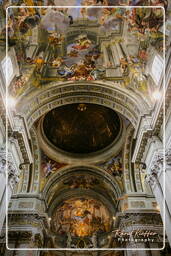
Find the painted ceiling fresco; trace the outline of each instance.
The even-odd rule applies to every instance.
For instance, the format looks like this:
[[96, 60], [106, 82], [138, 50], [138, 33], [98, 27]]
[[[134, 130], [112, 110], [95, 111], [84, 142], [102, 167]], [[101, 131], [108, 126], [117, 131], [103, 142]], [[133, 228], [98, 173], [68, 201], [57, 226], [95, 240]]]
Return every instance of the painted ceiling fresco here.
[[[93, 175], [84, 170], [81, 174], [78, 170], [77, 175], [72, 176], [72, 175], [59, 181], [55, 188], [59, 191], [70, 189], [83, 189], [90, 190], [88, 189], [97, 190], [101, 189], [106, 196], [106, 190], [110, 191], [110, 189], [108, 185], [105, 181], [100, 178]], [[105, 171], [112, 176], [116, 183], [118, 184], [121, 191], [124, 191], [123, 171], [122, 156], [122, 152], [115, 156], [113, 157], [109, 160], [96, 166]], [[42, 191], [44, 188], [47, 182], [52, 176], [54, 174], [60, 171], [62, 168], [67, 167], [67, 164], [60, 162], [55, 161], [47, 156], [42, 150], [41, 153], [41, 166], [40, 164], [41, 172], [41, 181], [40, 190]]]
[[43, 124], [44, 132], [45, 135], [52, 144], [58, 148], [71, 153], [84, 154], [95, 152], [99, 150], [103, 149], [111, 144], [116, 139], [120, 132], [121, 126], [120, 120], [117, 114], [112, 110], [108, 108], [98, 105], [94, 104], [72, 104], [59, 107], [51, 111], [45, 116]]
[[105, 170], [110, 174], [111, 174], [116, 177], [116, 176], [121, 177], [122, 177], [123, 172], [122, 159], [122, 155], [121, 153], [116, 156], [105, 162], [106, 163], [99, 164], [99, 166]]
[[[11, 96], [17, 96], [23, 93], [27, 89], [45, 86], [49, 81], [82, 81], [107, 80], [114, 81], [119, 80], [121, 85], [127, 88], [137, 89], [143, 93], [148, 93], [147, 82], [145, 71], [145, 66], [150, 58], [149, 46], [153, 46], [161, 55], [163, 50], [163, 9], [159, 8], [121, 8], [127, 5], [153, 5], [162, 6], [167, 10], [167, 1], [152, 0], [150, 1], [135, 1], [120, 0], [116, 1], [108, 0], [97, 1], [93, 0], [76, 0], [70, 1], [70, 5], [81, 6], [76, 8], [68, 8], [64, 6], [69, 2], [65, 1], [52, 0], [47, 2], [50, 6], [59, 5], [62, 7], [54, 8], [17, 8], [9, 9], [8, 22], [8, 44], [16, 49], [16, 54], [21, 72], [9, 89]], [[138, 53], [131, 53], [125, 49], [124, 45], [127, 41], [127, 37], [134, 38], [139, 42]], [[5, 42], [5, 36], [6, 32], [4, 28], [1, 33], [1, 43]], [[25, 0], [25, 5], [37, 5], [33, 0], [29, 1]], [[8, 5], [8, 1], [4, 1], [3, 8]], [[121, 7], [109, 7], [112, 5], [121, 5]], [[106, 37], [110, 43], [106, 42]]]
[[106, 207], [99, 201], [94, 199], [84, 198], [78, 198], [76, 199], [69, 199], [63, 202], [55, 211], [52, 218], [52, 221], [54, 228], [55, 233], [62, 234], [70, 233], [71, 236], [82, 237], [90, 236], [96, 232], [106, 232], [110, 230], [111, 226], [111, 220], [110, 215]]
[[110, 159], [104, 162], [97, 165], [99, 167], [104, 170], [109, 174], [113, 176], [115, 180], [118, 184], [122, 192], [123, 190], [124, 192], [124, 182], [123, 177], [124, 171], [123, 162], [122, 164], [123, 159], [122, 152], [120, 152], [120, 153], [115, 156], [114, 156]]
[[64, 163], [60, 163], [55, 161], [51, 159], [47, 156], [45, 155], [43, 151], [41, 151], [41, 164], [42, 176], [47, 178], [47, 176], [48, 178], [50, 174], [52, 174], [60, 169], [65, 166], [67, 165]]
[[40, 169], [41, 179], [40, 186], [40, 190], [41, 192], [44, 188], [47, 182], [52, 175], [57, 172], [61, 170], [60, 169], [66, 166], [68, 164], [63, 163], [62, 161], [60, 162], [55, 161], [49, 157], [41, 150], [40, 151]]
[[95, 177], [94, 177], [90, 175], [77, 175], [77, 177], [71, 177], [63, 181], [63, 185], [68, 188], [73, 189], [81, 188], [85, 189], [89, 189], [97, 187], [102, 184], [101, 183], [100, 180]]
[[46, 74], [54, 77], [55, 76], [59, 78], [59, 79], [71, 81], [88, 80], [97, 80], [97, 77], [101, 78], [104, 73], [104, 69], [103, 68], [99, 69], [97, 69], [97, 65], [101, 65], [102, 68], [102, 60], [100, 57], [100, 51], [99, 46], [95, 45], [92, 40], [89, 39], [86, 33], [83, 33], [78, 36], [74, 38], [74, 42], [73, 43], [68, 45], [66, 50], [67, 52], [66, 56], [62, 57], [55, 57], [53, 56], [49, 65], [48, 66], [48, 74]]

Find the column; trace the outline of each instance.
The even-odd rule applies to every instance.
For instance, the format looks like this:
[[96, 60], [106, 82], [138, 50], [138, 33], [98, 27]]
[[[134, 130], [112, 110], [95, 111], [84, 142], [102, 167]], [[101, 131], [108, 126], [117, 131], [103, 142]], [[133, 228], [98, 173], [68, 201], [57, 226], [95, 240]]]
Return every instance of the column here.
[[114, 44], [116, 45], [116, 47], [119, 57], [119, 59], [124, 58], [124, 56], [119, 43]]
[[166, 159], [165, 157], [166, 163], [165, 178], [165, 182], [166, 200], [170, 214], [171, 214], [171, 195], [170, 197], [171, 191], [171, 149], [167, 149], [166, 152]]
[[6, 161], [4, 157], [0, 157], [0, 202], [2, 198], [5, 190], [6, 180], [6, 174], [5, 176], [6, 168]]
[[1, 203], [0, 212], [0, 217], [1, 215], [0, 220], [0, 233], [1, 231], [5, 220], [6, 214], [6, 202], [8, 202], [8, 204], [12, 194], [12, 189], [9, 185], [7, 189], [7, 186], [5, 189]]
[[1, 156], [0, 163], [0, 234], [1, 232], [3, 225], [6, 213], [6, 162], [5, 157]]
[[103, 54], [104, 62], [105, 67], [108, 67], [110, 63], [107, 51], [105, 44], [104, 46], [103, 44], [102, 49]]
[[151, 186], [153, 193], [158, 204], [160, 208], [161, 218], [162, 216], [163, 222], [164, 220], [164, 205], [165, 207], [165, 227], [168, 240], [170, 245], [171, 245], [171, 228], [170, 230], [171, 217], [164, 197], [161, 185], [156, 174], [152, 173], [152, 174], [148, 176], [148, 181]]
[[[6, 187], [6, 179], [5, 178], [4, 183], [5, 185], [2, 186], [5, 186], [4, 191], [2, 195], [0, 207], [0, 232], [1, 232], [4, 222], [6, 214], [6, 207], [7, 207], [6, 203], [8, 203], [11, 197], [12, 193], [13, 190], [16, 184], [19, 180], [19, 175], [17, 171], [12, 165], [12, 163], [8, 163], [8, 183]], [[3, 167], [5, 171], [6, 169], [6, 164], [7, 164], [5, 159], [3, 159], [4, 160]], [[1, 171], [2, 169], [2, 161], [1, 163]], [[5, 162], [5, 166], [4, 164]]]
[[117, 45], [113, 44], [109, 47], [111, 47], [113, 58], [115, 67], [116, 66], [120, 66], [120, 62], [118, 53], [116, 47], [116, 46]]
[[129, 54], [126, 46], [124, 42], [122, 42], [120, 43], [124, 52], [128, 59], [129, 55]]

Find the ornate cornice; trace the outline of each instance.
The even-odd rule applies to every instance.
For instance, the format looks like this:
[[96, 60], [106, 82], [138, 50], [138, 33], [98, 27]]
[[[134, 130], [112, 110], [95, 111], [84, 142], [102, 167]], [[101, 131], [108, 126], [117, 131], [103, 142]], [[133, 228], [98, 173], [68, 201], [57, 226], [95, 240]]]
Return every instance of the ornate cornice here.
[[154, 136], [158, 136], [160, 132], [163, 122], [163, 109], [161, 109], [158, 116], [157, 121], [156, 121], [154, 129], [149, 129], [144, 132], [142, 136], [141, 142], [140, 143], [138, 152], [136, 156], [136, 162], [141, 162], [144, 153], [147, 145], [148, 140]]
[[[6, 128], [6, 121], [8, 125], [7, 129], [8, 133], [8, 134], [6, 138], [6, 141], [14, 143], [19, 155], [22, 154], [22, 158], [20, 155], [21, 161], [27, 162], [31, 160], [31, 155], [29, 151], [30, 151], [27, 140], [27, 136], [24, 136], [24, 134], [26, 135], [27, 134], [26, 127], [25, 127], [23, 122], [23, 118], [19, 116], [15, 116], [14, 114], [6, 119], [6, 115], [7, 113], [5, 107], [1, 101], [0, 108], [0, 112], [2, 120], [2, 123], [4, 127], [5, 130]], [[9, 120], [12, 119], [12, 122]]]
[[29, 127], [31, 127], [36, 120], [49, 111], [54, 108], [63, 105], [74, 103], [94, 103], [106, 106], [113, 109], [118, 112], [122, 114], [131, 121], [134, 127], [136, 126], [139, 121], [139, 117], [145, 113], [149, 113], [150, 109], [146, 102], [134, 93], [122, 87], [119, 83], [115, 82], [111, 82], [101, 81], [88, 83], [84, 81], [85, 82], [80, 82], [52, 83], [42, 91], [40, 90], [34, 91], [31, 98], [31, 93], [26, 101], [26, 96], [22, 99], [21, 97], [16, 110], [24, 115], [27, 121]]
[[[154, 130], [150, 131], [148, 131], [145, 133], [144, 134], [141, 142], [140, 149], [137, 155], [137, 161], [141, 161], [143, 157], [143, 153], [145, 152], [145, 148], [147, 144], [147, 140], [152, 136], [154, 135], [158, 136], [160, 133], [162, 134], [161, 128], [164, 126], [164, 121], [163, 117], [165, 114], [165, 121], [166, 123], [171, 113], [171, 107], [170, 109], [171, 103], [170, 104], [171, 92], [171, 83], [170, 70], [166, 70], [166, 75], [165, 73], [166, 80], [165, 89], [166, 87], [165, 98], [165, 103], [161, 104], [161, 108], [158, 115], [155, 125]], [[170, 67], [171, 66], [169, 63], [168, 67]], [[164, 93], [164, 90], [161, 91]], [[164, 131], [164, 128], [163, 129]]]
[[55, 185], [64, 180], [64, 178], [72, 177], [75, 172], [78, 174], [88, 174], [100, 179], [107, 184], [110, 185], [110, 188], [113, 192], [112, 199], [115, 200], [115, 198], [119, 197], [121, 194], [122, 193], [114, 178], [109, 174], [105, 171], [100, 168], [96, 167], [88, 166], [89, 165], [83, 166], [79, 165], [81, 166], [75, 165], [77, 166], [68, 166], [63, 168], [53, 175], [50, 178], [47, 182], [43, 192], [44, 194], [45, 200], [48, 201], [52, 196], [53, 189], [55, 186]]

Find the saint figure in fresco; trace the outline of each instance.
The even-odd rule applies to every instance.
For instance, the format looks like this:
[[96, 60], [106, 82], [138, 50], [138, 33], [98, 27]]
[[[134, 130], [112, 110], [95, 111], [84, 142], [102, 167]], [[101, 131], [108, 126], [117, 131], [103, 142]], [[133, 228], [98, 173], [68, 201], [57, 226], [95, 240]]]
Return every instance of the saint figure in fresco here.
[[71, 47], [77, 50], [82, 50], [86, 49], [90, 47], [92, 43], [91, 40], [88, 39], [86, 34], [82, 34], [76, 39], [76, 43]]

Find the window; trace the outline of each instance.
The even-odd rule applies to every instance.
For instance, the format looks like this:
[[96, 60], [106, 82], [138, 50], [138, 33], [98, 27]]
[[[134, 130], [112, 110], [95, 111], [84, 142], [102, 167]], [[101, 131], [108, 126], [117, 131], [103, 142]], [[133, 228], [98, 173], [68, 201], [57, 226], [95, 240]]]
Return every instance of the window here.
[[12, 80], [14, 76], [14, 71], [12, 62], [10, 57], [8, 56], [4, 58], [1, 63], [3, 74], [5, 79], [6, 79], [5, 81], [7, 86], [9, 85]]
[[158, 55], [156, 55], [153, 61], [151, 73], [153, 79], [156, 84], [157, 86], [160, 81], [163, 69], [163, 59]]

